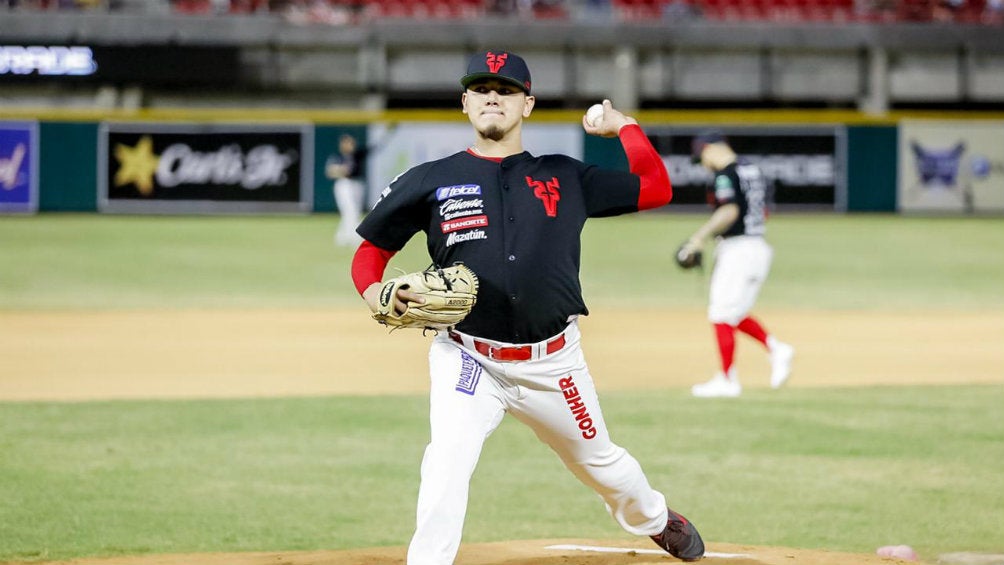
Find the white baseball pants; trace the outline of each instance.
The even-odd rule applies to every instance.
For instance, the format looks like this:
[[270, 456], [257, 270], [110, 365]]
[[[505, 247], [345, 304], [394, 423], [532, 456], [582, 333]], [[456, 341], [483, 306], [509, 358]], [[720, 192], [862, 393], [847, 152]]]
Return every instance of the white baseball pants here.
[[340, 178], [334, 182], [333, 193], [340, 216], [339, 225], [336, 232], [335, 240], [336, 244], [344, 246], [358, 246], [363, 239], [354, 231], [362, 219], [363, 203], [365, 188], [361, 181], [348, 178]]
[[711, 323], [724, 323], [735, 326], [750, 312], [756, 301], [762, 286], [769, 274], [773, 255], [773, 249], [762, 236], [737, 236], [718, 241], [715, 253], [715, 260], [710, 282], [708, 318]]
[[[460, 545], [468, 501], [469, 484], [486, 439], [496, 429], [507, 411], [529, 427], [551, 448], [578, 479], [594, 490], [605, 503], [608, 511], [623, 529], [635, 535], [654, 535], [663, 532], [667, 519], [665, 496], [651, 488], [638, 462], [623, 448], [611, 442], [592, 380], [582, 354], [578, 324], [573, 321], [564, 332], [565, 346], [547, 356], [545, 343], [530, 345], [535, 357], [529, 361], [500, 362], [490, 359], [472, 347], [472, 336], [462, 336], [464, 344], [458, 344], [443, 332], [433, 340], [429, 354], [431, 382], [430, 403], [431, 439], [422, 461], [415, 533], [408, 549], [407, 565], [452, 565]], [[493, 346], [512, 345], [482, 340]]]

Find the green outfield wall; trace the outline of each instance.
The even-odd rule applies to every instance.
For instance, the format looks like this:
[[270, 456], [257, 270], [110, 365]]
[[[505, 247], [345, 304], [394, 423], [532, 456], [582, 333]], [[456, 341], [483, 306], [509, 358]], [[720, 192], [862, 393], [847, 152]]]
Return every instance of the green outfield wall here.
[[890, 126], [849, 126], [847, 130], [847, 176], [848, 192], [847, 211], [895, 211], [896, 207], [898, 128]]
[[[331, 181], [324, 176], [324, 161], [336, 150], [339, 136], [349, 132], [366, 143], [371, 123], [395, 124], [409, 121], [433, 124], [464, 125], [465, 121], [454, 112], [432, 111], [366, 113], [230, 112], [163, 111], [105, 115], [93, 113], [45, 112], [33, 115], [11, 114], [0, 111], [0, 133], [5, 124], [37, 122], [37, 172], [37, 210], [45, 212], [89, 212], [109, 210], [107, 188], [129, 182], [107, 164], [119, 156], [120, 145], [107, 140], [108, 123], [119, 124], [119, 129], [142, 131], [144, 124], [153, 124], [170, 134], [172, 124], [185, 124], [206, 131], [255, 130], [259, 138], [268, 138], [269, 127], [296, 125], [303, 133], [298, 146], [276, 150], [301, 160], [304, 169], [298, 178], [304, 198], [298, 203], [301, 211], [336, 212]], [[768, 136], [773, 131], [799, 131], [801, 127], [834, 132], [838, 147], [833, 157], [840, 182], [832, 209], [839, 212], [892, 212], [898, 209], [897, 197], [905, 154], [900, 142], [901, 119], [926, 119], [912, 116], [867, 119], [853, 112], [826, 113], [764, 112], [667, 113], [639, 111], [639, 118], [654, 137], [671, 137], [674, 131], [692, 131], [710, 125], [725, 128], [751, 128]], [[605, 167], [627, 168], [627, 160], [616, 140], [583, 136], [580, 153], [585, 161]], [[577, 112], [547, 111], [534, 114], [534, 123], [563, 124], [574, 127], [581, 115]], [[1001, 116], [935, 115], [930, 119], [1001, 124]], [[987, 159], [986, 174], [999, 174], [1003, 165]], [[0, 165], [4, 165], [5, 153], [0, 136]], [[256, 211], [260, 208], [237, 208], [236, 211]], [[137, 147], [128, 146], [127, 151], [138, 151]]]
[[97, 211], [97, 122], [40, 122], [39, 185], [39, 211]]

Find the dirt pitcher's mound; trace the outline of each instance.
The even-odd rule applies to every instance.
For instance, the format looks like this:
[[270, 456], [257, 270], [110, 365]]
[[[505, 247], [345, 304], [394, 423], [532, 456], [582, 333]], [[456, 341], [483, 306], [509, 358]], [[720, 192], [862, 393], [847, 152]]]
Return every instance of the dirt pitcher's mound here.
[[[455, 565], [659, 565], [680, 562], [649, 544], [616, 541], [563, 539], [514, 541], [462, 545]], [[405, 565], [406, 548], [401, 547], [334, 551], [247, 553], [215, 553], [79, 559], [57, 562], [66, 565]], [[724, 543], [708, 543], [705, 562], [725, 565], [890, 565], [901, 561], [872, 554], [858, 554], [773, 547], [750, 546]]]

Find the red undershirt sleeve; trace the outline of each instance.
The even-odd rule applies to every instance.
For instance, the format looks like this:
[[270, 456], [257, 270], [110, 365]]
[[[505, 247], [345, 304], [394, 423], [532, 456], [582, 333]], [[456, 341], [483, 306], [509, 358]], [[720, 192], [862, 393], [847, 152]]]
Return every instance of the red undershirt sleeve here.
[[368, 241], [363, 241], [354, 255], [351, 266], [351, 275], [355, 286], [360, 295], [371, 285], [381, 281], [387, 265], [396, 252], [383, 249], [376, 246]]
[[643, 210], [655, 208], [668, 204], [672, 198], [672, 185], [667, 171], [661, 157], [655, 149], [639, 125], [631, 124], [621, 128], [619, 132], [619, 138], [627, 156], [629, 164], [629, 170], [640, 177], [641, 182], [638, 203], [638, 209]]

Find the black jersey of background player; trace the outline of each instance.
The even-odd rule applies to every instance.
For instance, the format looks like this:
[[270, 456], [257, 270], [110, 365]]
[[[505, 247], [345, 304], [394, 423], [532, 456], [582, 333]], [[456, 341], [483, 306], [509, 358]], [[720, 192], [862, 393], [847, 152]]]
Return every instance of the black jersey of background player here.
[[346, 166], [345, 178], [360, 180], [366, 175], [367, 161], [369, 151], [369, 147], [359, 146], [350, 155], [344, 155], [337, 152], [328, 157], [326, 164], [338, 164]]
[[758, 166], [741, 159], [730, 164], [715, 174], [712, 184], [708, 190], [708, 197], [715, 209], [729, 203], [736, 203], [739, 207], [738, 219], [721, 235], [726, 238], [742, 235], [763, 235], [765, 231], [767, 188], [767, 183], [762, 171]]
[[426, 232], [429, 255], [436, 264], [445, 266], [461, 260], [479, 276], [478, 302], [468, 317], [456, 327], [458, 331], [494, 340], [515, 343], [539, 342], [564, 330], [570, 316], [588, 313], [582, 297], [579, 278], [581, 230], [587, 217], [609, 216], [638, 211], [640, 179], [631, 173], [599, 169], [563, 155], [533, 156], [527, 152], [507, 157], [500, 162], [461, 152], [445, 158], [416, 166], [394, 180], [358, 228], [358, 233], [378, 247], [393, 251], [400, 250], [417, 231]]

